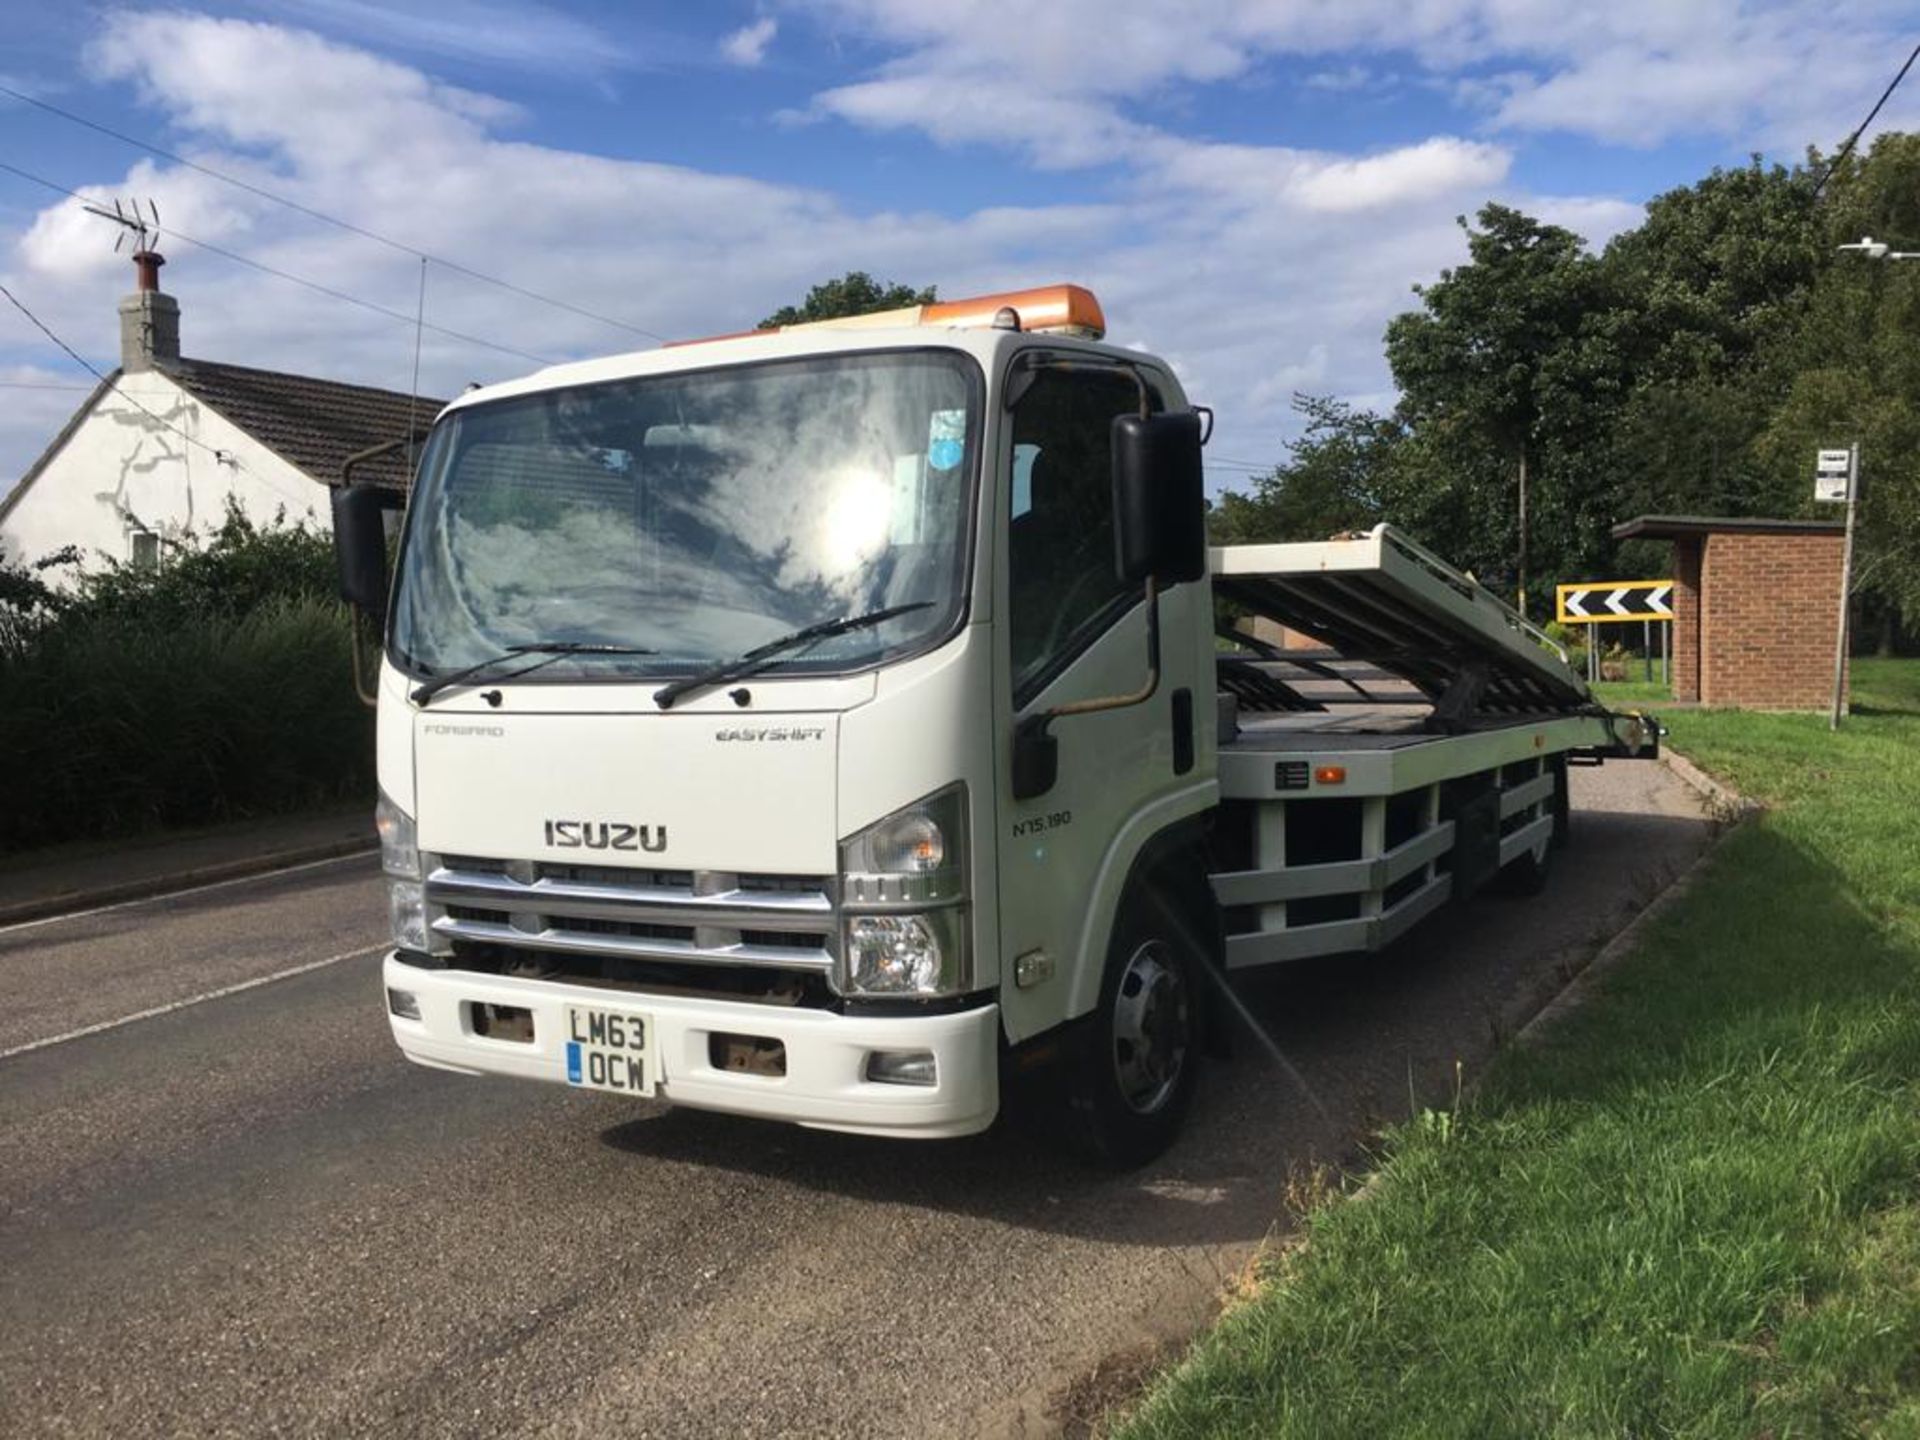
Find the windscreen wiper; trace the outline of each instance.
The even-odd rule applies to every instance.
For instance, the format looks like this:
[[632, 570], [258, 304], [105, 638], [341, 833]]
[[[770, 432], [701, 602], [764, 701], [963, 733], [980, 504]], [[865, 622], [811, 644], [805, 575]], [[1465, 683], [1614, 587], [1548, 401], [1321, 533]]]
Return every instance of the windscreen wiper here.
[[674, 681], [655, 691], [653, 697], [661, 709], [669, 708], [680, 697], [695, 690], [758, 673], [785, 653], [830, 637], [879, 624], [896, 616], [931, 607], [933, 601], [919, 601], [884, 608], [861, 614], [822, 621], [789, 633], [694, 674]]
[[[437, 694], [453, 686], [485, 679], [510, 679], [570, 656], [587, 654], [628, 655], [649, 655], [657, 652], [644, 648], [577, 642], [548, 642], [510, 646], [500, 654], [422, 683], [411, 692], [411, 699], [417, 705], [424, 706]], [[527, 655], [538, 655], [542, 658], [504, 674], [493, 675], [487, 674], [500, 666]]]

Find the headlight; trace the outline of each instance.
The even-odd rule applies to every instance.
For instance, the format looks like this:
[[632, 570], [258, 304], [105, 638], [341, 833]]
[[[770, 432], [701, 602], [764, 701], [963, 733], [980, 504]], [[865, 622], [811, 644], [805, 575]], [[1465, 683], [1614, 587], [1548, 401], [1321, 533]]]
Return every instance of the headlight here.
[[963, 907], [950, 907], [930, 912], [851, 916], [845, 923], [847, 993], [864, 995], [924, 997], [965, 992], [970, 980], [965, 931], [968, 911]]
[[974, 984], [969, 942], [967, 794], [964, 785], [954, 785], [879, 820], [841, 843], [842, 957], [838, 982], [842, 994], [925, 998], [966, 993]]
[[423, 888], [420, 882], [388, 878], [388, 895], [392, 939], [396, 947], [425, 953], [429, 947]]
[[375, 823], [380, 842], [383, 868], [388, 875], [416, 880], [422, 879], [414, 820], [382, 792], [376, 804]]
[[421, 859], [418, 851], [415, 822], [382, 792], [377, 802], [375, 820], [381, 846], [382, 866], [387, 876], [391, 937], [395, 947], [424, 953], [433, 948], [426, 913]]

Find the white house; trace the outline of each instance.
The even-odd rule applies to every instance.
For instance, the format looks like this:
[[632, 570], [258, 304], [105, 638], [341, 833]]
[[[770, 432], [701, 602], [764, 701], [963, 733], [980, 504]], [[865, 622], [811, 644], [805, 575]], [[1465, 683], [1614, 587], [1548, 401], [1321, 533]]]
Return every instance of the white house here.
[[[231, 497], [262, 523], [277, 515], [329, 525], [329, 486], [339, 483], [343, 462], [359, 451], [424, 430], [445, 402], [398, 392], [180, 356], [179, 302], [158, 288], [159, 254], [144, 250], [135, 256], [138, 289], [119, 303], [122, 364], [97, 386], [0, 505], [0, 559], [28, 563], [72, 545], [81, 549], [84, 568], [99, 568], [103, 558], [151, 563], [163, 538], [219, 524]], [[355, 477], [391, 484], [405, 483], [404, 455], [395, 452], [356, 468]]]

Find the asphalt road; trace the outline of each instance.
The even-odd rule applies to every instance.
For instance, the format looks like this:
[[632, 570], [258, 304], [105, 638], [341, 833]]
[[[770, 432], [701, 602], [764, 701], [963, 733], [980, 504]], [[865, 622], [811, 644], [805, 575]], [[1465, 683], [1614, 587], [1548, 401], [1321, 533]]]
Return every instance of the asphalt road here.
[[1133, 1365], [1204, 1324], [1316, 1163], [1352, 1164], [1371, 1128], [1453, 1091], [1457, 1064], [1471, 1070], [1707, 841], [1694, 796], [1662, 766], [1620, 764], [1576, 774], [1576, 837], [1540, 898], [1484, 900], [1434, 918], [1387, 956], [1296, 966], [1251, 987], [1248, 999], [1313, 1095], [1249, 1043], [1210, 1071], [1188, 1136], [1155, 1167], [1118, 1179], [1076, 1169], [1035, 1126], [1012, 1124], [971, 1140], [906, 1147], [409, 1067], [390, 1045], [377, 986], [383, 899], [371, 859], [354, 859], [0, 932], [0, 1433], [24, 1434], [923, 1435], [1050, 1432]]

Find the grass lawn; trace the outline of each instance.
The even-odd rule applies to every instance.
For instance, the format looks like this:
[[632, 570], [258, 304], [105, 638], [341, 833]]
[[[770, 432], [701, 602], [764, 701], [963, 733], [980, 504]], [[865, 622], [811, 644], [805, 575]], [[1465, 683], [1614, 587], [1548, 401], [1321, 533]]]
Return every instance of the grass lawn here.
[[1602, 682], [1592, 687], [1596, 697], [1611, 706], [1638, 704], [1654, 705], [1671, 701], [1671, 689], [1669, 685], [1656, 681], [1627, 680]]
[[1543, 1047], [1506, 1053], [1458, 1113], [1425, 1115], [1385, 1137], [1378, 1185], [1361, 1200], [1327, 1205], [1307, 1220], [1305, 1244], [1268, 1261], [1259, 1293], [1227, 1315], [1119, 1428], [1126, 1436], [1920, 1436], [1920, 662], [1866, 661], [1855, 668], [1855, 714], [1835, 737], [1821, 717], [1680, 711], [1668, 717], [1678, 748], [1774, 809], [1729, 837], [1696, 889]]

